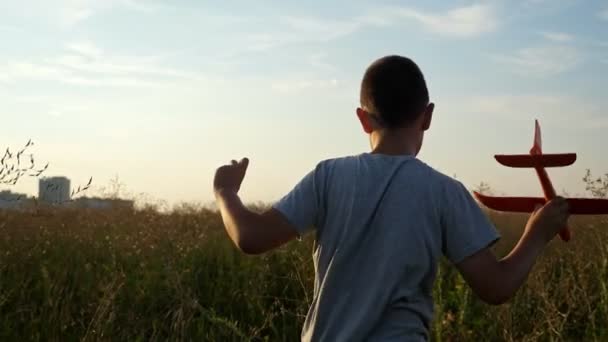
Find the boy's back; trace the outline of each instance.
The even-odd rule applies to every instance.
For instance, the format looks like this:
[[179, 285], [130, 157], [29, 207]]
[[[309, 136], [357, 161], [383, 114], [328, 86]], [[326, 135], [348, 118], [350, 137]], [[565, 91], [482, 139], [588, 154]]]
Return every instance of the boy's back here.
[[214, 181], [214, 190], [228, 235], [244, 253], [260, 254], [278, 247], [315, 228], [317, 237], [314, 253], [315, 271], [315, 294], [302, 334], [304, 341], [339, 341], [368, 340], [385, 341], [426, 340], [433, 309], [431, 294], [439, 257], [443, 254], [453, 263], [478, 297], [491, 304], [500, 304], [512, 297], [521, 286], [546, 245], [566, 224], [569, 215], [567, 202], [562, 198], [556, 198], [532, 214], [519, 241], [508, 255], [498, 261], [489, 246], [499, 237], [495, 229], [462, 184], [435, 171], [415, 158], [421, 149], [426, 131], [430, 128], [435, 105], [430, 100], [423, 74], [413, 60], [400, 56], [386, 56], [376, 61], [366, 70], [361, 84], [360, 107], [355, 110], [363, 130], [368, 136], [372, 153], [322, 162], [270, 210], [259, 214], [247, 209], [237, 195], [250, 161], [246, 158], [218, 168]]
[[356, 156], [324, 161], [275, 206], [298, 230], [301, 236], [316, 226], [316, 240], [314, 259], [316, 271], [315, 294], [302, 334], [303, 340], [343, 341], [360, 339], [371, 340], [427, 340], [433, 310], [432, 289], [439, 258], [445, 254], [454, 264], [493, 243], [499, 236], [464, 187], [458, 182], [434, 170], [413, 156], [364, 153]]

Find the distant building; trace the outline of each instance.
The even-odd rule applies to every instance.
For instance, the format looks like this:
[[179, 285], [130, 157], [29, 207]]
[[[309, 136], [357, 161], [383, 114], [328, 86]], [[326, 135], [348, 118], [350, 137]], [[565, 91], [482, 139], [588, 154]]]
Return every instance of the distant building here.
[[22, 207], [24, 203], [28, 199], [27, 195], [13, 192], [9, 190], [0, 191], [0, 209], [14, 209]]
[[134, 200], [113, 199], [94, 197], [80, 197], [72, 199], [71, 187], [71, 183], [69, 179], [65, 177], [51, 177], [39, 179], [38, 200], [33, 197], [29, 198], [24, 194], [14, 193], [8, 190], [0, 191], [0, 209], [23, 209], [40, 205], [60, 205], [67, 208], [96, 209], [121, 209], [134, 210]]
[[41, 203], [48, 204], [62, 204], [70, 201], [71, 197], [70, 192], [70, 180], [65, 177], [53, 177], [49, 178], [43, 178], [39, 180], [39, 199]]

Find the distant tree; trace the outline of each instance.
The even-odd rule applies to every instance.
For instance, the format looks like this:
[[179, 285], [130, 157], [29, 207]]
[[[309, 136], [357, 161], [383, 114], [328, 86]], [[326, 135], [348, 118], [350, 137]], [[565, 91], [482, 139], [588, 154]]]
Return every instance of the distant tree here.
[[99, 187], [97, 191], [99, 195], [104, 198], [113, 199], [119, 199], [129, 195], [126, 192], [126, 185], [120, 180], [118, 175], [116, 175], [109, 181], [108, 186], [103, 186]]
[[588, 168], [583, 179], [586, 185], [586, 189], [593, 197], [598, 198], [608, 198], [608, 173], [604, 174], [602, 178], [601, 176], [596, 179]]

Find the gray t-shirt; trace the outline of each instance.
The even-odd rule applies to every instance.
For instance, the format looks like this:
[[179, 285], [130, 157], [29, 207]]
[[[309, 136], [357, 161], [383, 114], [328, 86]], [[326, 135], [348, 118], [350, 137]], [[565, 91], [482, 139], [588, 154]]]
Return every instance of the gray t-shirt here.
[[434, 170], [413, 156], [394, 156], [365, 153], [359, 155], [323, 161], [274, 206], [296, 227], [300, 235], [315, 231], [316, 236], [313, 254], [315, 270], [314, 297], [302, 331], [302, 341], [423, 341], [428, 339], [433, 312], [432, 290], [439, 260], [443, 255], [454, 264], [495, 242], [500, 236], [464, 186], [459, 182]]

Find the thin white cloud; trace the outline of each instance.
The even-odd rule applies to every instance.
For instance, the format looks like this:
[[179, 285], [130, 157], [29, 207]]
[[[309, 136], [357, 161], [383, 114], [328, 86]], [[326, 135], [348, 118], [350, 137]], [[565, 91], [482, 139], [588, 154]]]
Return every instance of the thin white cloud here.
[[332, 71], [336, 69], [336, 67], [326, 61], [327, 55], [327, 53], [323, 52], [317, 52], [319, 53], [312, 54], [309, 58], [308, 60], [310, 65], [315, 68], [320, 69], [324, 71]]
[[245, 43], [237, 50], [240, 52], [268, 50], [289, 44], [306, 43], [325, 43], [345, 37], [370, 27], [387, 27], [401, 25], [408, 20], [420, 24], [421, 29], [449, 38], [470, 38], [494, 31], [499, 27], [499, 21], [496, 8], [491, 4], [481, 3], [468, 6], [458, 7], [442, 12], [426, 12], [410, 7], [384, 7], [372, 8], [364, 14], [345, 20], [312, 17], [284, 16], [277, 19], [274, 29], [264, 32], [253, 32], [245, 35]]
[[608, 22], [608, 8], [607, 8], [603, 10], [598, 13], [598, 15], [600, 19], [607, 20]]
[[91, 57], [95, 58], [100, 57], [102, 53], [101, 49], [95, 45], [89, 42], [78, 42], [74, 43], [71, 43], [67, 45], [66, 49], [73, 52], [80, 54], [86, 57]]
[[73, 26], [86, 19], [92, 16], [94, 12], [92, 8], [76, 6], [74, 7], [66, 7], [60, 8], [58, 15], [58, 20], [59, 18], [61, 26], [69, 27]]
[[103, 50], [94, 45], [89, 42], [72, 43], [67, 46], [68, 53], [60, 55], [50, 60], [53, 64], [73, 70], [92, 73], [113, 74], [135, 74], [167, 77], [189, 79], [200, 79], [200, 75], [193, 73], [160, 66], [161, 58], [157, 56], [122, 56], [105, 54]]
[[149, 13], [158, 11], [166, 8], [167, 6], [166, 4], [154, 3], [148, 0], [147, 1], [141, 0], [142, 1], [134, 0], [123, 0], [121, 4], [126, 8], [135, 11]]
[[26, 0], [7, 4], [3, 8], [7, 15], [25, 16], [37, 20], [47, 21], [55, 25], [65, 28], [71, 28], [102, 12], [117, 9], [121, 9], [143, 13], [147, 13], [154, 12], [166, 6], [155, 2], [134, 0], [67, 0], [45, 1], [28, 1]]
[[64, 84], [73, 85], [109, 87], [107, 86], [118, 87], [139, 87], [160, 86], [164, 84], [156, 80], [147, 80], [126, 76], [114, 76], [110, 77], [85, 75], [55, 65], [37, 62], [11, 62], [4, 64], [0, 64], [0, 72], [3, 76], [0, 81], [7, 82], [13, 82], [21, 80], [50, 81]]
[[345, 21], [312, 17], [282, 16], [274, 23], [275, 27], [268, 31], [247, 33], [243, 35], [245, 42], [235, 49], [238, 51], [231, 54], [236, 54], [240, 52], [263, 51], [288, 45], [306, 43], [323, 43], [335, 40], [354, 33], [363, 27], [360, 22], [354, 21]]
[[282, 18], [292, 30], [297, 32], [305, 37], [314, 37], [321, 40], [330, 41], [354, 33], [361, 27], [361, 23], [346, 21], [296, 17], [291, 16]]
[[519, 113], [525, 115], [548, 111], [553, 111], [563, 105], [564, 100], [561, 96], [547, 95], [491, 95], [487, 96], [473, 96], [466, 99], [466, 105], [471, 107], [466, 110], [476, 113], [511, 115], [513, 118], [515, 113]]
[[[525, 0], [521, 3], [523, 11], [534, 11], [535, 14], [541, 13], [545, 14], [550, 13], [558, 13], [578, 5], [581, 4], [581, 0]], [[517, 6], [517, 1], [510, 1], [516, 3]]]
[[398, 8], [394, 9], [394, 13], [401, 17], [412, 19], [423, 25], [427, 30], [444, 36], [465, 38], [478, 36], [482, 34], [494, 31], [499, 25], [499, 21], [494, 8], [491, 4], [483, 3], [453, 9], [444, 13], [434, 14], [409, 8]]
[[542, 32], [538, 33], [546, 39], [555, 42], [559, 42], [561, 43], [566, 42], [570, 42], [574, 40], [574, 36], [573, 35], [561, 32], [543, 31]]
[[583, 56], [576, 48], [568, 46], [561, 46], [548, 45], [544, 46], [531, 47], [522, 49], [510, 55], [504, 55], [494, 56], [495, 60], [511, 67], [513, 72], [523, 75], [530, 76], [544, 77], [558, 74], [572, 70], [578, 66], [583, 61]]
[[276, 81], [271, 84], [271, 89], [278, 92], [283, 93], [289, 93], [302, 91], [310, 89], [318, 90], [321, 89], [335, 88], [339, 86], [339, 81], [335, 79], [329, 79], [325, 80], [321, 79], [313, 79], [311, 80], [292, 80]]
[[488, 115], [493, 115], [505, 119], [529, 122], [534, 119], [538, 119], [542, 122], [548, 121], [565, 126], [571, 126], [573, 112], [576, 116], [578, 126], [582, 129], [608, 127], [608, 121], [603, 114], [601, 107], [597, 102], [589, 102], [574, 96], [562, 94], [538, 94], [524, 95], [505, 94], [501, 95], [478, 95], [449, 101], [452, 110]]
[[95, 45], [89, 42], [67, 44], [66, 52], [55, 57], [37, 60], [21, 61], [10, 61], [0, 65], [0, 81], [8, 82], [22, 80], [33, 80], [56, 81], [61, 83], [74, 85], [95, 86], [143, 87], [167, 85], [173, 82], [188, 80], [192, 81], [201, 80], [202, 76], [196, 73], [173, 69], [161, 65], [160, 57], [150, 56], [119, 56], [106, 53]]
[[370, 11], [363, 15], [358, 16], [353, 20], [362, 25], [367, 25], [375, 27], [386, 27], [391, 25], [394, 23], [394, 19], [392, 15], [390, 10], [386, 9], [382, 11]]
[[64, 71], [53, 66], [21, 61], [19, 62], [10, 62], [4, 65], [0, 66], [1, 73], [5, 75], [9, 79], [19, 78], [36, 79], [36, 78], [43, 79], [59, 79], [69, 76]]

